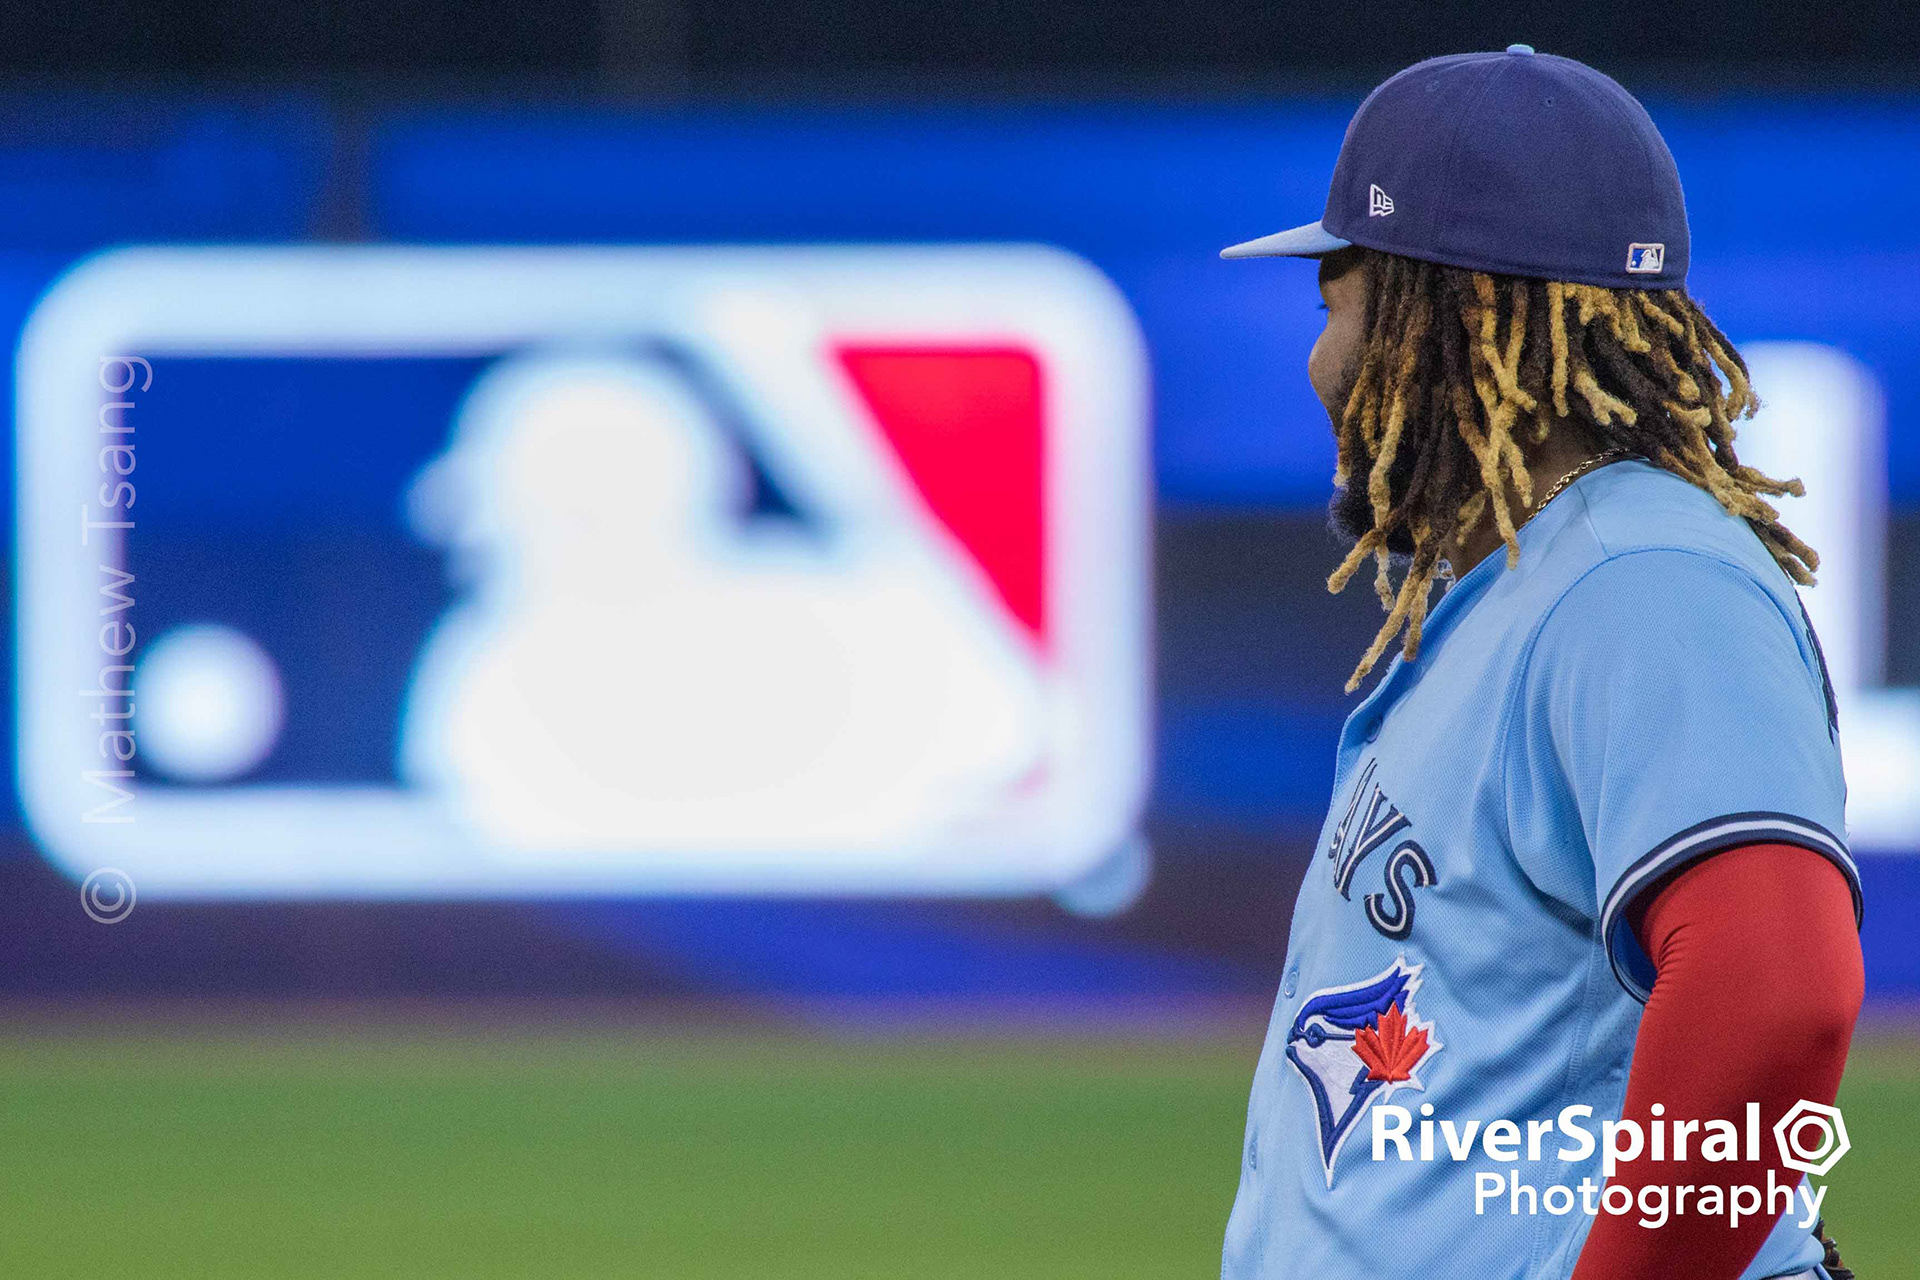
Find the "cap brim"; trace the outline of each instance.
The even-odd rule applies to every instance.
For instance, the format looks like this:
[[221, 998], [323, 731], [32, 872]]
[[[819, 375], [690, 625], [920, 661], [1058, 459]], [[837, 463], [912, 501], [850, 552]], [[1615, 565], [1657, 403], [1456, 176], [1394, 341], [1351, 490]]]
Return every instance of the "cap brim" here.
[[1220, 258], [1227, 259], [1278, 256], [1317, 257], [1350, 247], [1351, 242], [1328, 233], [1318, 221], [1271, 235], [1230, 246], [1220, 251]]

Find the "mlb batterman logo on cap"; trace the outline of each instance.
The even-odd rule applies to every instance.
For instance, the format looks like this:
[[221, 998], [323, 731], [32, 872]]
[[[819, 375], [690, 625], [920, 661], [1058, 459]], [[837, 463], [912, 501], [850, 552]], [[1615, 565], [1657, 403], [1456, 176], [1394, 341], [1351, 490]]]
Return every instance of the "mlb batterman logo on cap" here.
[[1613, 79], [1577, 61], [1515, 44], [1504, 52], [1455, 55], [1426, 60], [1393, 76], [1368, 95], [1348, 126], [1321, 221], [1228, 247], [1221, 257], [1319, 256], [1353, 245], [1455, 267], [1616, 288], [1669, 289], [1684, 285], [1688, 264], [1688, 228], [1678, 170], [1663, 139], [1641, 104]]

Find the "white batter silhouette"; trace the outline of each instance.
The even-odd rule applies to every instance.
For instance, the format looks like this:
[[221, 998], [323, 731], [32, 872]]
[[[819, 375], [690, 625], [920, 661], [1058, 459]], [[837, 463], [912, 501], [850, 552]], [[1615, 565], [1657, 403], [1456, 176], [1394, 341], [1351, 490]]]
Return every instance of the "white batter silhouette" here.
[[787, 856], [912, 845], [989, 810], [1044, 759], [1042, 700], [1035, 660], [953, 550], [913, 527], [836, 533], [829, 509], [824, 540], [754, 529], [740, 520], [746, 468], [683, 379], [662, 363], [639, 358], [526, 356], [498, 364], [477, 382], [456, 419], [450, 450], [426, 469], [411, 494], [416, 528], [446, 546], [471, 593], [440, 622], [420, 655], [402, 725], [401, 767], [408, 780], [435, 790], [502, 855], [552, 858], [719, 851]]

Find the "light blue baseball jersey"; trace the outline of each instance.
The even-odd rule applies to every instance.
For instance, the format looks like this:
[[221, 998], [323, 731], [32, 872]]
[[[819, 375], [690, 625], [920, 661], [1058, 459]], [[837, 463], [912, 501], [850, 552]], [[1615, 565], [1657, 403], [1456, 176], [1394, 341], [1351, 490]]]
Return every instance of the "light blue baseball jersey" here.
[[[1517, 571], [1496, 552], [1435, 602], [1416, 661], [1396, 661], [1346, 722], [1337, 752], [1333, 803], [1296, 903], [1281, 988], [1253, 1085], [1237, 1199], [1226, 1231], [1223, 1271], [1227, 1280], [1456, 1276], [1485, 1280], [1569, 1275], [1593, 1220], [1582, 1210], [1512, 1214], [1507, 1196], [1475, 1213], [1476, 1172], [1514, 1173], [1532, 1185], [1602, 1183], [1600, 1159], [1554, 1160], [1576, 1144], [1555, 1133], [1543, 1141], [1540, 1162], [1496, 1164], [1478, 1143], [1467, 1160], [1421, 1160], [1373, 1159], [1370, 1115], [1384, 1103], [1450, 1120], [1555, 1120], [1569, 1104], [1593, 1107], [1587, 1129], [1619, 1116], [1651, 965], [1623, 918], [1636, 892], [1673, 868], [1729, 847], [1774, 840], [1807, 847], [1833, 860], [1859, 895], [1857, 874], [1842, 839], [1844, 786], [1825, 666], [1794, 588], [1747, 525], [1690, 482], [1634, 459], [1583, 476], [1520, 529]], [[1797, 1209], [1780, 1220], [1746, 1277], [1789, 1275], [1822, 1258]]]

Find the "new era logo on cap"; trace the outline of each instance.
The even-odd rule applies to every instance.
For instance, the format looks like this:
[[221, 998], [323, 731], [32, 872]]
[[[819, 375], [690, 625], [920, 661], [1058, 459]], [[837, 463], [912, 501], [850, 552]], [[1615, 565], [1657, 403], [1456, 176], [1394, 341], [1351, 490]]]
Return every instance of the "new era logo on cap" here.
[[1657, 274], [1662, 271], [1664, 263], [1665, 245], [1660, 243], [1634, 243], [1629, 245], [1626, 266], [1626, 272], [1637, 274]]
[[1394, 211], [1394, 201], [1376, 184], [1369, 184], [1369, 216], [1381, 217], [1391, 215]]

